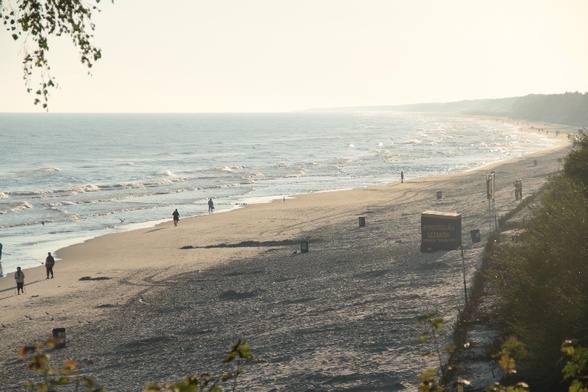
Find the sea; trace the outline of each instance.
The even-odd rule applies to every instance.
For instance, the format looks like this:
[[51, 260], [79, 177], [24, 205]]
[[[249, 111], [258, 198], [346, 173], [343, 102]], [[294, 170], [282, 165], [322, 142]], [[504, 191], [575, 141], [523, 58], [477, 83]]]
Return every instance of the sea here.
[[303, 194], [367, 187], [400, 181], [400, 172], [404, 173], [405, 180], [465, 171], [487, 164], [550, 148], [553, 142], [541, 133], [520, 132], [520, 124], [492, 119], [417, 113], [378, 112], [310, 112], [250, 114], [0, 114], [0, 242], [3, 246], [1, 264], [4, 276], [20, 266], [24, 269], [41, 265], [47, 253], [106, 234], [148, 227], [171, 220], [173, 212], [177, 207], [182, 219], [208, 213], [207, 200], [213, 198], [216, 213], [223, 213], [249, 204], [262, 203]]

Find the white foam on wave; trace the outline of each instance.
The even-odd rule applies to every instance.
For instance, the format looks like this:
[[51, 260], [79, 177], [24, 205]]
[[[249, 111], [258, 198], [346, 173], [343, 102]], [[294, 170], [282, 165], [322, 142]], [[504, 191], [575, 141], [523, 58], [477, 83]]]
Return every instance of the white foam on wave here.
[[88, 185], [78, 187], [70, 188], [69, 192], [73, 195], [75, 195], [88, 192], [93, 192], [100, 191], [100, 186], [90, 184]]
[[16, 172], [20, 175], [42, 175], [50, 173], [60, 172], [61, 171], [59, 168], [55, 167], [42, 167], [38, 168], [29, 170], [23, 170]]
[[244, 168], [243, 166], [233, 166], [223, 165], [225, 166], [220, 166], [215, 168], [216, 170], [228, 172], [232, 172], [236, 170], [240, 170]]
[[32, 206], [29, 202], [23, 201], [19, 203], [10, 207], [9, 210], [9, 211], [13, 212], [17, 212], [27, 210], [33, 208], [33, 204]]
[[62, 171], [58, 168], [56, 167], [43, 167], [45, 168], [40, 168], [33, 171], [36, 172], [47, 173], [52, 172], [58, 172]]
[[76, 203], [72, 201], [61, 201], [59, 202], [46, 203], [42, 205], [45, 206], [45, 207], [53, 209], [57, 209], [60, 207], [68, 205], [76, 205]]
[[166, 178], [161, 178], [163, 179], [160, 179], [143, 183], [144, 186], [149, 187], [153, 187], [163, 185], [168, 185], [173, 183], [174, 182], [170, 179]]
[[249, 172], [245, 174], [240, 178], [244, 179], [261, 178], [265, 177], [265, 175], [263, 173], [259, 172]]
[[287, 174], [285, 177], [287, 178], [291, 178], [302, 177], [306, 176], [306, 172], [307, 173], [305, 169], [300, 169], [295, 172]]

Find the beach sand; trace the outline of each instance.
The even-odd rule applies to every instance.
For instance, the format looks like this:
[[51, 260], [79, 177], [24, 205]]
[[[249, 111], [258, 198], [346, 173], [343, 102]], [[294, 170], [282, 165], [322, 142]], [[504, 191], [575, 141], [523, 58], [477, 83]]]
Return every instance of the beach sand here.
[[[414, 327], [417, 316], [436, 311], [447, 322], [443, 335], [443, 344], [451, 344], [452, 325], [465, 304], [461, 251], [420, 252], [420, 213], [429, 210], [461, 213], [466, 281], [469, 285], [480, 263], [485, 240], [494, 228], [496, 218], [515, 208], [514, 180], [523, 180], [523, 198], [536, 193], [548, 175], [556, 172], [570, 144], [564, 133], [552, 140], [557, 148], [459, 174], [413, 179], [405, 172], [405, 181], [370, 188], [312, 194], [181, 220], [176, 228], [171, 221], [150, 228], [103, 236], [56, 252], [55, 278], [46, 280], [44, 266], [25, 270], [26, 278], [25, 295], [15, 295], [13, 273], [0, 280], [0, 391], [21, 390], [20, 382], [35, 377], [17, 357], [20, 346], [46, 340], [54, 328], [66, 328], [66, 347], [52, 352], [55, 367], [67, 359], [95, 359], [95, 364], [84, 369], [110, 391], [139, 391], [150, 381], [175, 382], [190, 374], [206, 371], [220, 372], [223, 355], [238, 338], [245, 339], [259, 361], [247, 366], [239, 382], [239, 390], [250, 391], [369, 391], [417, 390], [418, 376], [427, 368], [439, 366], [430, 345], [415, 343], [420, 331]], [[490, 210], [484, 181], [491, 170], [496, 176], [495, 212]], [[469, 232], [480, 229], [482, 242], [472, 243]], [[308, 252], [301, 253], [301, 241], [308, 241]], [[525, 125], [533, 133], [539, 125]], [[359, 217], [365, 218], [365, 227], [359, 226]]]

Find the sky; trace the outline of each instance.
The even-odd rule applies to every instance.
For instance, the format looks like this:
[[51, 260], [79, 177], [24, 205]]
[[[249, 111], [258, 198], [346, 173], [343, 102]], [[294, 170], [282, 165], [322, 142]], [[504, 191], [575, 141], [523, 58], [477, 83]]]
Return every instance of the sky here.
[[[588, 92], [588, 0], [185, 0], [117, 0], [100, 2], [101, 12], [94, 15], [95, 25], [94, 42], [102, 51], [102, 57], [89, 72], [80, 64], [77, 49], [64, 37], [49, 40], [51, 71], [60, 87], [50, 93], [49, 112], [145, 112], [149, 113], [232, 112], [287, 112], [318, 108], [442, 102], [572, 92]], [[0, 112], [43, 112], [42, 107], [33, 105], [34, 95], [27, 94], [22, 75], [23, 42], [12, 40], [7, 32], [0, 29]]]

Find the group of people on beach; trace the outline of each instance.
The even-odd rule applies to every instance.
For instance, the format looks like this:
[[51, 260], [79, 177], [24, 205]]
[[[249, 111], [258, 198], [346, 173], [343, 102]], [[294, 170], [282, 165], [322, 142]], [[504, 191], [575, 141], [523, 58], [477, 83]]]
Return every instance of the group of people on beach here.
[[[25, 275], [20, 266], [19, 266], [14, 274], [14, 278], [16, 283], [16, 287], [17, 295], [24, 294], [24, 289]], [[45, 260], [46, 274], [46, 279], [54, 279], [54, 274], [53, 269], [55, 264], [55, 260], [51, 252], [48, 252], [48, 255]], [[174, 226], [177, 226], [179, 221], [180, 215], [177, 209], [175, 209], [172, 214]], [[209, 198], [208, 203], [208, 212], [209, 214], [213, 213], [215, 208], [212, 198]], [[2, 256], [2, 245], [0, 242], [0, 261]]]
[[[177, 209], [175, 209], [172, 214], [172, 215], [174, 226], [177, 226], [179, 222], [180, 215]], [[215, 208], [214, 205], [212, 198], [209, 198], [208, 203], [208, 212], [209, 214], [213, 213]]]
[[[25, 275], [20, 266], [18, 266], [16, 271], [14, 277], [16, 284], [16, 289], [17, 295], [24, 294], [24, 289]], [[45, 260], [46, 274], [46, 279], [54, 278], [53, 268], [55, 264], [55, 260], [51, 252], [48, 252], [48, 255]]]

